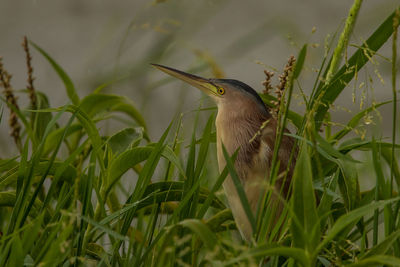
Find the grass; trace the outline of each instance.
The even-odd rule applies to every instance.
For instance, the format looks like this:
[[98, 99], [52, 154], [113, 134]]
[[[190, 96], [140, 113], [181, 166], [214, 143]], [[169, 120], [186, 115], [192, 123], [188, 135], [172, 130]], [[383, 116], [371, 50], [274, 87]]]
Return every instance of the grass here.
[[[35, 102], [25, 109], [19, 109], [11, 93], [1, 99], [3, 109], [8, 107], [22, 126], [17, 125], [15, 119], [9, 122], [19, 154], [0, 159], [0, 266], [211, 266], [241, 265], [270, 266], [400, 266], [400, 219], [398, 215], [400, 207], [400, 172], [398, 164], [399, 149], [397, 127], [397, 29], [400, 15], [398, 7], [346, 61], [344, 53], [362, 1], [356, 0], [336, 45], [332, 42], [329, 52], [323, 59], [310, 96], [303, 95], [307, 106], [303, 115], [291, 110], [291, 97], [298, 86], [304, 64], [307, 60], [307, 43], [300, 49], [294, 69], [287, 82], [278, 117], [279, 125], [277, 144], [281, 140], [285, 126], [290, 122], [296, 130], [291, 136], [296, 139], [299, 150], [291, 188], [291, 198], [287, 201], [281, 217], [274, 221], [273, 209], [266, 200], [255, 218], [251, 212], [247, 213], [256, 233], [251, 243], [244, 242], [237, 233], [231, 212], [218, 193], [225, 178], [230, 174], [237, 181], [236, 186], [239, 193], [244, 193], [233, 166], [236, 155], [225, 154], [227, 165], [222, 173], [215, 175], [215, 147], [214, 112], [210, 116], [204, 126], [196, 118], [188, 148], [182, 145], [182, 117], [174, 119], [158, 140], [150, 140], [145, 120], [139, 110], [125, 97], [100, 92], [107, 84], [101, 85], [90, 94], [80, 99], [72, 80], [57, 62], [34, 42], [24, 44], [28, 59], [29, 95]], [[392, 77], [393, 99], [367, 107], [351, 118], [347, 124], [332, 133], [330, 117], [330, 107], [344, 90], [349, 90], [349, 84], [384, 44], [389, 42], [392, 35]], [[61, 107], [49, 107], [46, 95], [34, 90], [29, 48], [35, 49], [49, 62], [64, 84], [69, 101]], [[365, 117], [379, 108], [392, 103], [393, 127], [391, 142], [385, 142], [380, 133], [360, 138], [351, 135]], [[367, 191], [360, 191], [360, 182], [364, 174], [356, 167], [361, 162], [354, 157], [361, 152], [372, 157], [371, 165], [374, 172], [369, 174], [375, 181], [373, 188]], [[118, 117], [122, 112], [126, 126], [108, 135], [99, 130], [102, 122]], [[12, 92], [8, 74], [1, 65], [1, 83], [8, 93]], [[278, 162], [273, 160], [270, 176], [272, 182], [276, 179]], [[268, 106], [273, 107], [276, 99], [263, 93], [262, 98]], [[245, 210], [250, 210], [245, 195], [240, 194]], [[134, 181], [134, 190], [127, 190], [128, 181]], [[197, 117], [205, 110], [198, 108]], [[162, 81], [155, 86], [160, 86], [169, 81]]]

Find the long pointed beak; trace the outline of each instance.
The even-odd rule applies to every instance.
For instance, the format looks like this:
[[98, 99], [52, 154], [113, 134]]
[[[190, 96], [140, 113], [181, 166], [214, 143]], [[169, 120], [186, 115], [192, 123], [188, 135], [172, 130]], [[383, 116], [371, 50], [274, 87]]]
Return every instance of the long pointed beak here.
[[191, 74], [172, 68], [165, 66], [157, 64], [151, 64], [151, 65], [160, 70], [191, 85], [201, 90], [208, 95], [212, 95], [219, 96], [217, 92], [217, 86], [212, 83], [209, 79], [207, 79]]

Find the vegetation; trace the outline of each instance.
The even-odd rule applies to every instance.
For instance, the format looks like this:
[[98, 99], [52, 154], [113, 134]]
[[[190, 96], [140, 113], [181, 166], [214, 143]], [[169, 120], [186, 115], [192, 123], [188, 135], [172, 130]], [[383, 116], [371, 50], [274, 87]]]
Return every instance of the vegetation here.
[[[130, 100], [125, 97], [101, 92], [109, 84], [104, 84], [94, 89], [92, 93], [80, 99], [71, 79], [57, 62], [40, 47], [32, 42], [24, 41], [28, 70], [28, 86], [24, 92], [29, 96], [30, 106], [22, 110], [18, 105], [11, 84], [11, 77], [0, 63], [0, 79], [6, 98], [1, 97], [2, 109], [9, 108], [11, 134], [19, 153], [0, 160], [0, 266], [168, 266], [179, 265], [202, 266], [249, 265], [262, 266], [400, 266], [400, 170], [398, 164], [399, 148], [398, 139], [396, 70], [397, 54], [397, 32], [400, 16], [400, 7], [394, 11], [348, 59], [345, 52], [362, 0], [355, 0], [341, 34], [331, 41], [315, 79], [315, 84], [310, 95], [302, 94], [307, 109], [303, 115], [295, 112], [290, 108], [293, 91], [301, 87], [299, 82], [307, 53], [307, 43], [300, 50], [292, 72], [287, 71], [283, 94], [276, 98], [267, 94], [260, 94], [266, 104], [274, 109], [279, 104], [277, 141], [279, 145], [285, 126], [290, 123], [296, 131], [289, 135], [296, 138], [299, 149], [291, 190], [291, 198], [285, 202], [284, 213], [275, 221], [268, 200], [273, 191], [268, 190], [265, 201], [253, 221], [257, 231], [251, 244], [244, 242], [237, 233], [235, 224], [220, 192], [222, 184], [228, 173], [235, 174], [233, 164], [229, 164], [220, 175], [216, 168], [215, 151], [214, 110], [198, 108], [197, 112], [210, 114], [207, 123], [203, 126], [196, 119], [189, 146], [182, 145], [182, 122], [179, 116], [172, 121], [159, 140], [150, 140], [144, 118]], [[350, 119], [346, 125], [332, 128], [333, 123], [330, 119], [330, 108], [343, 90], [349, 90], [349, 84], [366, 64], [374, 59], [382, 46], [390, 41], [393, 49], [391, 54], [393, 99], [367, 107]], [[55, 108], [50, 106], [46, 95], [35, 90], [30, 52], [32, 48], [37, 50], [52, 66], [64, 84], [69, 100], [65, 105]], [[393, 120], [391, 140], [382, 139], [382, 132], [369, 136], [355, 137], [351, 134], [362, 126], [363, 121], [383, 105], [391, 105]], [[361, 163], [355, 155], [371, 155], [372, 173], [367, 174], [376, 180], [371, 190], [361, 192], [359, 184], [364, 175], [356, 166]], [[116, 118], [126, 123], [126, 127], [105, 135], [99, 125]], [[271, 167], [270, 182], [274, 184], [278, 162], [274, 160]], [[235, 161], [235, 155], [226, 155], [228, 164]], [[127, 190], [130, 181], [135, 181], [132, 190]]]

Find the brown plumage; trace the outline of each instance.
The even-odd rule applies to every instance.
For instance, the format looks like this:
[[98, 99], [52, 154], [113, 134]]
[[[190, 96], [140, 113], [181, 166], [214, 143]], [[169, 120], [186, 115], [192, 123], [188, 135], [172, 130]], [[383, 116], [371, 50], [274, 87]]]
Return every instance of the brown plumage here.
[[[161, 65], [154, 65], [155, 67], [200, 89], [213, 98], [218, 107], [218, 113], [216, 119], [217, 152], [219, 169], [223, 170], [226, 164], [225, 158], [222, 151], [222, 143], [231, 156], [239, 147], [238, 154], [235, 163], [235, 168], [240, 179], [252, 210], [255, 216], [260, 194], [264, 193], [267, 187], [266, 179], [269, 175], [276, 135], [277, 121], [270, 113], [256, 92], [251, 87], [237, 80], [221, 79], [206, 79]], [[253, 233], [251, 225], [245, 213], [232, 178], [228, 176], [223, 185], [228, 201], [240, 233], [246, 240], [250, 241]], [[291, 166], [284, 185], [283, 181], [284, 173], [288, 168], [289, 159], [293, 146], [293, 139], [284, 135], [279, 149], [278, 158], [280, 165], [278, 179], [275, 184], [276, 191], [280, 192], [283, 186], [283, 194], [286, 199], [293, 170], [294, 162]], [[273, 201], [278, 201], [276, 197], [272, 197]]]

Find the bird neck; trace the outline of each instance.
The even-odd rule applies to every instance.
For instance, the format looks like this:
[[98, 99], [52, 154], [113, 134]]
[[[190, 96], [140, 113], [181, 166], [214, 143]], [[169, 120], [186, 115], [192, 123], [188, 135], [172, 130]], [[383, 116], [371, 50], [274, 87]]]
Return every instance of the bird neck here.
[[254, 151], [259, 149], [260, 139], [257, 134], [263, 122], [269, 118], [262, 112], [261, 112], [257, 106], [246, 106], [246, 110], [238, 108], [226, 108], [224, 105], [218, 107], [218, 112], [216, 120], [217, 142], [218, 159], [220, 170], [225, 167], [225, 160], [222, 151], [222, 143], [224, 145], [230, 155], [231, 155], [240, 147], [236, 162], [249, 163], [253, 160]]

